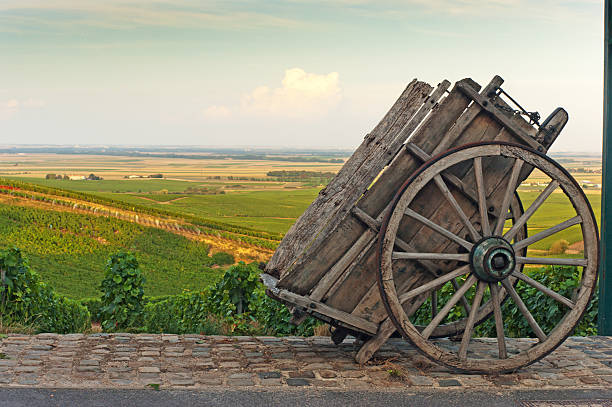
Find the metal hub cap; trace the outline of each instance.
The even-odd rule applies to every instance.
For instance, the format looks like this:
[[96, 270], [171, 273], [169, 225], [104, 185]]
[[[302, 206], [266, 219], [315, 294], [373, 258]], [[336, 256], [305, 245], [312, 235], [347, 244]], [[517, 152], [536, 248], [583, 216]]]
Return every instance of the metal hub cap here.
[[505, 239], [498, 237], [488, 237], [475, 244], [470, 254], [470, 264], [473, 272], [479, 279], [488, 282], [497, 282], [506, 278], [515, 269], [516, 261], [514, 251], [511, 245]]

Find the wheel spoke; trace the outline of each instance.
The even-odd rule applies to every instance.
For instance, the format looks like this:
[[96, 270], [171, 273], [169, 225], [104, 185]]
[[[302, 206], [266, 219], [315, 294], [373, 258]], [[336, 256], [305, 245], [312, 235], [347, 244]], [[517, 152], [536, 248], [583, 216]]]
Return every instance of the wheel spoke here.
[[409, 208], [406, 208], [405, 213], [408, 216], [422, 223], [426, 226], [433, 230], [452, 241], [462, 246], [468, 250], [472, 250], [473, 244], [463, 239], [446, 229], [426, 218]]
[[507, 241], [511, 241], [519, 230], [530, 218], [535, 212], [545, 201], [559, 185], [559, 182], [553, 179], [548, 185], [533, 202], [527, 210], [523, 214], [519, 219], [515, 221], [512, 227], [504, 236]]
[[[466, 317], [470, 312], [470, 307], [469, 303], [466, 298], [464, 294], [462, 297], [461, 295], [460, 301], [466, 313]], [[451, 283], [453, 286], [455, 291], [459, 290], [460, 287], [458, 283], [454, 277], [451, 281]]]
[[517, 271], [513, 271], [512, 275], [544, 293], [550, 297], [565, 305], [572, 310], [575, 306], [575, 303], [572, 301], [540, 283], [521, 272]]
[[507, 358], [507, 354], [506, 347], [502, 313], [501, 308], [499, 294], [499, 287], [497, 283], [489, 283], [489, 286], [491, 294], [491, 300], [493, 303], [496, 332], [498, 344], [498, 355], [501, 360]]
[[468, 317], [462, 339], [458, 355], [460, 359], [467, 359], [467, 352], [473, 329], [476, 318], [484, 292], [486, 287], [486, 283], [480, 280], [478, 283], [476, 292], [469, 316]]
[[528, 238], [519, 241], [514, 243], [513, 246], [514, 250], [517, 251], [532, 244], [561, 231], [582, 222], [582, 218], [580, 216], [576, 216], [555, 226], [543, 231], [536, 234]]
[[401, 304], [402, 304], [411, 298], [415, 297], [430, 290], [438, 287], [455, 278], [466, 274], [470, 272], [470, 265], [466, 265], [459, 268], [440, 277], [426, 283], [418, 287], [399, 296], [399, 300]]
[[431, 294], [431, 313], [433, 319], [437, 313], [438, 303], [437, 291], [435, 290], [433, 290]]
[[482, 168], [482, 161], [481, 157], [475, 157], [474, 160], [473, 165], [476, 181], [478, 193], [478, 198], [479, 210], [481, 219], [482, 231], [484, 236], [491, 236], [491, 230], [489, 222], [487, 206], [486, 199], [486, 190], [483, 177]]
[[454, 209], [457, 213], [459, 217], [468, 230], [474, 242], [478, 241], [481, 237], [479, 233], [478, 233], [469, 219], [452, 194], [448, 187], [440, 175], [438, 174], [433, 178], [436, 184], [449, 203]]
[[500, 209], [496, 225], [494, 231], [494, 235], [501, 236], [508, 211], [513, 194], [516, 188], [518, 179], [522, 166], [524, 162], [517, 158], [514, 163], [510, 177]]
[[393, 252], [392, 259], [397, 260], [401, 259], [408, 260], [445, 260], [456, 261], [469, 262], [469, 254], [428, 253], [412, 252]]
[[588, 263], [588, 259], [564, 258], [551, 258], [529, 257], [523, 257], [517, 256], [515, 261], [519, 264], [530, 264], [553, 265], [578, 266], [586, 267]]
[[517, 306], [519, 310], [523, 315], [532, 329], [535, 334], [542, 342], [546, 340], [547, 337], [533, 317], [520, 297], [512, 285], [507, 279], [502, 281], [502, 284]]
[[452, 308], [467, 291], [477, 280], [477, 279], [474, 275], [470, 275], [466, 281], [461, 287], [449, 300], [444, 306], [432, 320], [429, 324], [420, 334], [427, 340], [433, 331], [448, 314]]

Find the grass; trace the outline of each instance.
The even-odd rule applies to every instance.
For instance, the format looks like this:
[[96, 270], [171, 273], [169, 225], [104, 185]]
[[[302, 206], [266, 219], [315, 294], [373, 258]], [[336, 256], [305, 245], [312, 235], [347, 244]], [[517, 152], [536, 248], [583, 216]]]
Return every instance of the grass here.
[[144, 198], [153, 198], [153, 195], [135, 195], [107, 193], [100, 193], [99, 195], [128, 203], [151, 207], [155, 207], [170, 211], [179, 215], [192, 215], [198, 217], [217, 221], [241, 227], [246, 227], [269, 232], [280, 233], [285, 233], [316, 197], [320, 188], [303, 189], [272, 191], [255, 191], [237, 192], [220, 195], [188, 195], [183, 198], [162, 204]]
[[217, 280], [221, 273], [217, 270], [207, 267], [210, 262], [207, 245], [158, 229], [145, 227], [116, 219], [63, 212], [58, 212], [0, 204], [0, 247], [17, 246], [25, 252], [34, 270], [59, 293], [75, 299], [100, 295], [98, 287], [103, 277], [106, 262], [112, 253], [124, 248], [134, 252], [138, 259], [146, 279], [145, 294], [151, 296], [181, 293], [184, 289], [200, 290]]
[[[553, 193], [539, 209], [535, 213], [528, 223], [528, 234], [532, 235], [551, 227], [567, 219], [574, 217], [576, 213], [569, 200], [563, 193]], [[554, 242], [561, 239], [565, 239], [571, 244], [581, 241], [582, 237], [579, 224], [553, 235], [534, 244], [529, 248], [539, 250], [548, 250]], [[593, 209], [598, 225], [600, 220], [601, 194], [587, 192], [586, 195]], [[521, 192], [519, 193], [525, 209], [527, 209], [539, 194], [539, 192], [534, 191], [532, 192]]]

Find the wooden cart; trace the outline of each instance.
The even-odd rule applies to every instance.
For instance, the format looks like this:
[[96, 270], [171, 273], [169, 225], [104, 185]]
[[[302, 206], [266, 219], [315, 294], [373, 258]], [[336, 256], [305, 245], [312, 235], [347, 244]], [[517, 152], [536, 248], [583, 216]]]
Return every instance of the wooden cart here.
[[[569, 119], [565, 110], [558, 108], [540, 124], [538, 113], [528, 113], [501, 88], [503, 81], [498, 75], [483, 89], [471, 79], [459, 80], [449, 92], [450, 83], [445, 80], [436, 87], [413, 79], [393, 106], [285, 236], [262, 275], [268, 294], [290, 306], [297, 324], [308, 314], [336, 326], [331, 338], [339, 344], [349, 332], [365, 340], [355, 358], [362, 364], [396, 331], [432, 360], [462, 371], [489, 373], [509, 372], [539, 360], [560, 345], [580, 321], [595, 288], [599, 260], [597, 223], [582, 189], [566, 170], [545, 155]], [[561, 303], [566, 314], [556, 326], [545, 333], [515, 289], [519, 280]], [[574, 265], [580, 283], [572, 298], [567, 298], [523, 272], [525, 265]], [[527, 221], [554, 194], [565, 194], [576, 213], [528, 237]], [[582, 234], [584, 250], [575, 255], [550, 256], [546, 251], [532, 250], [533, 245], [558, 233], [572, 229]], [[505, 339], [502, 306], [506, 300], [528, 324], [537, 340], [515, 341]], [[544, 184], [531, 187], [538, 193], [525, 211], [516, 191], [534, 169]], [[475, 328], [489, 318], [495, 321], [496, 338], [472, 338]], [[462, 308], [460, 316], [450, 317], [449, 312]]]

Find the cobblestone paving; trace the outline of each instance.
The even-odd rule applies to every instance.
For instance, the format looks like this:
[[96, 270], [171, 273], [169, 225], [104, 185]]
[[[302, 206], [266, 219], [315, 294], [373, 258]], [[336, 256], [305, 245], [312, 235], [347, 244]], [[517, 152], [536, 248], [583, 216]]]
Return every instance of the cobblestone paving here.
[[421, 388], [443, 387], [532, 389], [577, 388], [612, 388], [612, 337], [569, 338], [563, 345], [543, 360], [515, 373], [497, 376], [459, 374], [437, 365], [422, 356], [408, 343], [400, 339], [391, 340], [375, 356], [375, 360], [362, 367], [352, 360], [359, 344], [349, 339], [339, 346], [333, 345], [328, 337], [303, 338], [299, 337], [233, 337], [190, 335], [74, 334], [67, 335], [43, 334], [32, 336], [12, 334], [0, 340], [0, 387], [118, 388], [197, 388], [228, 387], [283, 388], [302, 387], [334, 389], [382, 389], [406, 387]]

